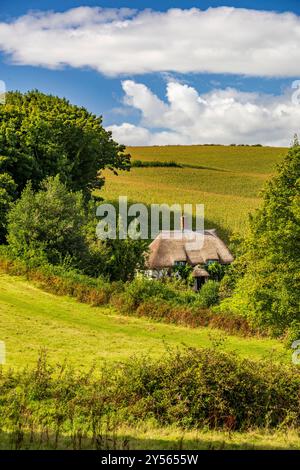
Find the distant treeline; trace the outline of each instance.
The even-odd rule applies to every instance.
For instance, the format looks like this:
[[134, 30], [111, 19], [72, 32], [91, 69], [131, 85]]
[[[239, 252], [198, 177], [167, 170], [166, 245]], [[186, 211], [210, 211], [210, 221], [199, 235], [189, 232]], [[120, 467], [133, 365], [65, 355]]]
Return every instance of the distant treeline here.
[[131, 162], [131, 166], [134, 167], [174, 167], [181, 168], [184, 166], [183, 165], [174, 161], [165, 161], [167, 162], [159, 161], [148, 161], [134, 160]]
[[131, 163], [131, 167], [143, 168], [158, 167], [165, 167], [182, 168], [201, 169], [216, 170], [221, 171], [225, 171], [227, 170], [217, 168], [194, 164], [183, 163], [172, 161], [149, 161], [133, 160]]
[[[205, 143], [206, 144], [189, 144], [188, 147], [203, 147], [207, 146], [212, 147], [210, 146], [221, 147], [240, 146], [245, 147], [243, 146], [250, 147], [268, 147], [261, 144], [238, 144], [234, 143], [228, 144]], [[184, 147], [187, 145], [185, 144], [166, 144], [162, 145], [152, 145], [150, 146], [154, 148], [157, 147]], [[144, 146], [140, 146], [136, 145], [137, 146], [128, 146], [128, 148], [137, 147], [142, 147]]]

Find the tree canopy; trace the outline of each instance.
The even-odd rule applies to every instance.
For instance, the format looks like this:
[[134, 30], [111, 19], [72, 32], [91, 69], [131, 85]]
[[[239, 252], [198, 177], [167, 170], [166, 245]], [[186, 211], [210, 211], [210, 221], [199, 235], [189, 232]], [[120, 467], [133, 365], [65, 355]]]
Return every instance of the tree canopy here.
[[111, 133], [105, 130], [102, 125], [102, 119], [89, 112], [84, 108], [72, 105], [66, 99], [48, 95], [33, 90], [27, 93], [13, 92], [7, 93], [5, 104], [0, 106], [0, 173], [6, 173], [14, 180], [18, 197], [30, 179], [33, 189], [37, 189], [41, 181], [49, 176], [59, 175], [62, 182], [66, 184], [69, 189], [76, 191], [81, 190], [88, 193], [95, 188], [99, 188], [104, 184], [100, 173], [102, 169], [109, 168], [115, 171], [121, 169], [128, 169], [130, 162], [129, 155], [125, 154], [125, 147], [115, 142], [112, 138]]

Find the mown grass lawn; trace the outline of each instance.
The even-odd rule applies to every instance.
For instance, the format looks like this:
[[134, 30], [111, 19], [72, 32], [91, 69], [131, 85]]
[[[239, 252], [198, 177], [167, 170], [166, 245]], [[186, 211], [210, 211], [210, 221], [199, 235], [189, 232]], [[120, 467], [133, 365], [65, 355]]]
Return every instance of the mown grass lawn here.
[[168, 347], [179, 347], [183, 345], [194, 347], [203, 347], [214, 346], [229, 351], [236, 351], [239, 355], [257, 360], [264, 358], [286, 361], [290, 361], [290, 354], [279, 341], [269, 339], [245, 338], [234, 336], [226, 336], [221, 331], [204, 328], [195, 329], [162, 323], [121, 315], [109, 307], [92, 307], [67, 297], [60, 297], [45, 292], [21, 278], [0, 274], [0, 340], [5, 341], [7, 352], [7, 366], [16, 368], [35, 364], [39, 351], [43, 348], [47, 349], [50, 362], [60, 362], [65, 359], [79, 367], [90, 367], [92, 363], [99, 364], [104, 361], [122, 361], [134, 354], [149, 354], [153, 356], [163, 355]]

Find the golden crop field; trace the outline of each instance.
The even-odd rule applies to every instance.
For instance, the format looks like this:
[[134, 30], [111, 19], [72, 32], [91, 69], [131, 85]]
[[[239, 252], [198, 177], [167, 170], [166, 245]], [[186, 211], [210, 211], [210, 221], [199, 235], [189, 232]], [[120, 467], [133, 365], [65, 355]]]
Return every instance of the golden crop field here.
[[101, 191], [101, 196], [110, 201], [115, 201], [120, 196], [127, 196], [131, 202], [179, 204], [205, 204], [205, 228], [216, 228], [220, 234], [227, 239], [231, 233], [236, 231], [243, 232], [250, 212], [257, 208], [260, 202], [259, 194], [264, 184], [273, 174], [276, 166], [287, 152], [287, 148], [235, 146], [212, 146], [177, 146], [131, 147], [127, 149], [133, 160], [164, 162], [174, 161], [183, 167], [133, 167], [130, 172], [121, 172], [117, 176], [108, 171], [104, 173], [106, 180], [105, 186]]

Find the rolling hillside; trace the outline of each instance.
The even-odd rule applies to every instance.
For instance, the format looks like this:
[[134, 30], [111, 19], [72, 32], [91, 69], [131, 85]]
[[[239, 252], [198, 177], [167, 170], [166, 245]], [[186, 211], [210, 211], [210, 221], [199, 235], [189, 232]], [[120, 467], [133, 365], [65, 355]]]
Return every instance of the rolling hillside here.
[[130, 172], [120, 172], [118, 176], [114, 175], [109, 171], [105, 171], [106, 183], [100, 194], [107, 200], [114, 201], [121, 195], [127, 195], [131, 201], [149, 204], [154, 203], [182, 204], [187, 203], [198, 204], [205, 204], [205, 214], [206, 228], [217, 228], [220, 234], [227, 239], [233, 231], [243, 232], [249, 213], [259, 206], [259, 194], [265, 182], [270, 178], [277, 164], [288, 150], [284, 148], [233, 146], [166, 146], [164, 147], [133, 147], [127, 148], [133, 160], [164, 162], [174, 161], [180, 164], [183, 168], [165, 167], [132, 168]]

